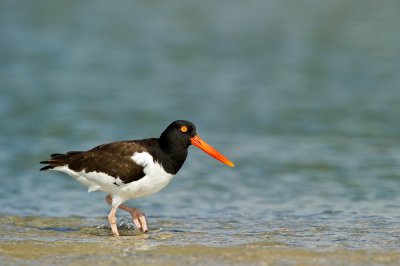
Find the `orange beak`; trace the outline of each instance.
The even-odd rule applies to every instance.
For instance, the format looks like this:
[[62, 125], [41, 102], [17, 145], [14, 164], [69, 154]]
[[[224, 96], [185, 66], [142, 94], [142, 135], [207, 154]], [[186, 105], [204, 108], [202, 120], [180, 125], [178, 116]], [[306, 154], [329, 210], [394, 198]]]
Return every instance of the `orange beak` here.
[[214, 158], [219, 161], [231, 167], [234, 167], [234, 163], [233, 163], [227, 158], [215, 149], [200, 138], [200, 137], [196, 135], [189, 140], [191, 140], [191, 144], [197, 147], [202, 150], [206, 153]]

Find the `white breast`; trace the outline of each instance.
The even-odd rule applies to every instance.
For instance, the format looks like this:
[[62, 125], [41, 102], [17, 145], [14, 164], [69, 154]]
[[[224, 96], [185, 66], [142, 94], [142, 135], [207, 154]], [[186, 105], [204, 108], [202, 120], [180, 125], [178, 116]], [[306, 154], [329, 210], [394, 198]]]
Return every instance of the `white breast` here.
[[87, 187], [89, 192], [97, 190], [100, 190], [113, 195], [119, 195], [124, 201], [133, 198], [143, 197], [157, 192], [166, 186], [172, 179], [174, 175], [167, 173], [159, 163], [155, 162], [153, 158], [149, 153], [145, 152], [137, 153], [136, 151], [131, 158], [135, 163], [144, 167], [144, 172], [145, 176], [139, 180], [126, 184], [122, 183], [121, 179], [112, 177], [107, 174], [98, 172], [92, 172], [86, 173], [84, 170], [80, 172], [76, 172], [70, 169], [66, 166], [55, 167], [54, 170], [65, 172]]
[[134, 162], [144, 167], [145, 176], [139, 180], [126, 185], [123, 189], [130, 195], [135, 195], [131, 198], [141, 197], [155, 193], [159, 191], [167, 185], [172, 179], [174, 175], [167, 173], [158, 162], [155, 162], [153, 158], [149, 153], [145, 152], [140, 153], [136, 152], [131, 158]]

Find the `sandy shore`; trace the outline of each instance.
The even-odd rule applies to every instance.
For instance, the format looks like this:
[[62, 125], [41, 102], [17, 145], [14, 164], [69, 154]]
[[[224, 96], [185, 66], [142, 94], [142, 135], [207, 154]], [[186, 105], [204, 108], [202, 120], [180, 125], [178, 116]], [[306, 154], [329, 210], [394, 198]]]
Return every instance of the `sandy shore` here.
[[198, 243], [199, 236], [192, 233], [184, 235], [178, 232], [170, 231], [157, 227], [147, 234], [141, 234], [129, 226], [121, 226], [122, 237], [116, 238], [110, 236], [109, 229], [105, 226], [91, 226], [98, 220], [78, 217], [64, 218], [50, 218], [2, 216], [0, 228], [1, 237], [0, 244], [0, 255], [3, 265], [82, 265], [86, 264], [101, 265], [223, 265], [396, 265], [400, 259], [400, 251], [392, 250], [364, 249], [347, 249], [339, 246], [322, 249], [304, 249], [269, 240], [249, 242], [245, 244], [229, 243], [217, 246]]

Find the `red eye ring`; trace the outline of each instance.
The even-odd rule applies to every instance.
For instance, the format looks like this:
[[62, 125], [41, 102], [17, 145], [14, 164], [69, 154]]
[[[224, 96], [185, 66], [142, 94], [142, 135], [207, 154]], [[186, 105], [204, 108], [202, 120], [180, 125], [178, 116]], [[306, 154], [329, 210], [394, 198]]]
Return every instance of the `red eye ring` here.
[[180, 130], [182, 133], [186, 133], [188, 130], [187, 126], [181, 126]]

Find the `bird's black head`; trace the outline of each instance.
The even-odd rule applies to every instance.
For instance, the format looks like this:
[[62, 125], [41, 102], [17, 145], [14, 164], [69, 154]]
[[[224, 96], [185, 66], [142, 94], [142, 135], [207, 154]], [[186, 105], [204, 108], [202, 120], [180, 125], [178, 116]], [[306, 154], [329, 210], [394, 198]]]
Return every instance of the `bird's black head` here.
[[176, 120], [169, 125], [161, 135], [159, 139], [160, 147], [172, 156], [178, 156], [185, 159], [187, 154], [187, 150], [190, 145], [194, 145], [216, 159], [229, 166], [233, 167], [234, 165], [231, 161], [208, 144], [198, 136], [196, 132], [196, 128], [194, 124], [188, 121], [182, 120]]
[[191, 144], [191, 140], [196, 134], [196, 128], [194, 124], [188, 121], [182, 120], [176, 120], [169, 125], [160, 136], [160, 145], [164, 148], [168, 150], [173, 149], [182, 149], [186, 150]]

